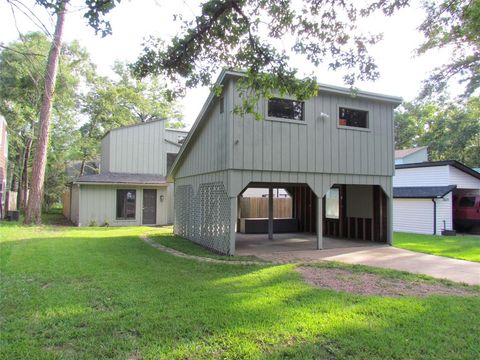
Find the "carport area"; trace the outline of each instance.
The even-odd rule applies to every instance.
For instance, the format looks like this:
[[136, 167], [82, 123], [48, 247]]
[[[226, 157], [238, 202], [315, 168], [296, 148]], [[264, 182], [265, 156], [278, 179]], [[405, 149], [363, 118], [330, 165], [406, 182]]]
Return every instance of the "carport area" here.
[[[317, 239], [316, 234], [300, 233], [289, 233], [275, 234], [274, 240], [269, 240], [267, 234], [252, 234], [236, 233], [236, 255], [257, 255], [271, 253], [298, 251], [304, 251], [317, 250]], [[369, 241], [334, 238], [330, 237], [323, 237], [323, 250], [336, 249], [345, 249], [361, 247], [368, 247], [379, 246], [379, 243]]]
[[307, 184], [275, 183], [250, 183], [241, 193], [238, 198], [237, 215], [237, 225], [235, 237], [235, 253], [239, 255], [253, 255], [293, 251], [303, 251], [356, 248], [386, 245], [388, 236], [387, 197], [379, 185], [334, 184], [320, 200]]

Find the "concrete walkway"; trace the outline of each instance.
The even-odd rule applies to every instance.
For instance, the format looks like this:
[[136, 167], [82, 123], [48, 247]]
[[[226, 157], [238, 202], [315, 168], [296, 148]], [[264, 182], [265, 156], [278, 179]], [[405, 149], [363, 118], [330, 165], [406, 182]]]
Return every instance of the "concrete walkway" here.
[[239, 265], [261, 265], [295, 263], [302, 264], [323, 261], [335, 261], [397, 270], [426, 275], [434, 277], [472, 285], [480, 285], [480, 263], [466, 261], [415, 252], [383, 245], [319, 250], [273, 251], [249, 251], [245, 249], [236, 255], [253, 255], [260, 259], [268, 262], [244, 260], [225, 260], [185, 254], [181, 252], [159, 244], [144, 235], [139, 238], [152, 247], [175, 256], [197, 261], [220, 264]]
[[322, 250], [298, 251], [261, 253], [251, 254], [268, 261], [291, 262], [337, 261], [352, 264], [358, 264], [389, 269], [404, 271], [412, 273], [428, 275], [435, 278], [446, 279], [456, 282], [465, 283], [471, 285], [480, 285], [480, 263], [454, 259], [445, 257], [426, 254], [411, 251], [388, 246], [378, 246], [376, 247], [362, 247]]

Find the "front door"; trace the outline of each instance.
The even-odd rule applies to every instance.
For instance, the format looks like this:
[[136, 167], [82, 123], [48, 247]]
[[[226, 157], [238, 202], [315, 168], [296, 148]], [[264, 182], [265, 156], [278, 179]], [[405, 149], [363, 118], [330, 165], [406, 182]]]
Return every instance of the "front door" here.
[[157, 190], [155, 189], [143, 189], [143, 224], [156, 224], [156, 212], [157, 204], [156, 206]]

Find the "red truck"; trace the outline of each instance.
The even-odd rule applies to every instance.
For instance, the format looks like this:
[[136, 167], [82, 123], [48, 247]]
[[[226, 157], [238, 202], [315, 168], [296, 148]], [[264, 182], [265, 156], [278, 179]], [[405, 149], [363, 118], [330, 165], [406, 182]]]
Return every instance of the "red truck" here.
[[470, 231], [474, 227], [480, 226], [480, 195], [462, 195], [454, 199], [453, 214], [455, 229], [462, 230]]

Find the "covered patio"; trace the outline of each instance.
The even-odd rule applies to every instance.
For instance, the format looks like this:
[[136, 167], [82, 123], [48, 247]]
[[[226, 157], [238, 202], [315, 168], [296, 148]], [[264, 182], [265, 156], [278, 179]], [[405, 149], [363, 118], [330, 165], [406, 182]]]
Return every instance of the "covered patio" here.
[[[269, 240], [267, 234], [254, 234], [236, 233], [236, 255], [251, 255], [268, 254], [281, 252], [298, 251], [304, 251], [317, 250], [317, 237], [315, 233], [284, 233], [274, 234], [273, 239]], [[385, 246], [385, 244], [364, 240], [346, 239], [323, 236], [323, 250], [336, 249], [344, 249], [366, 247]]]

